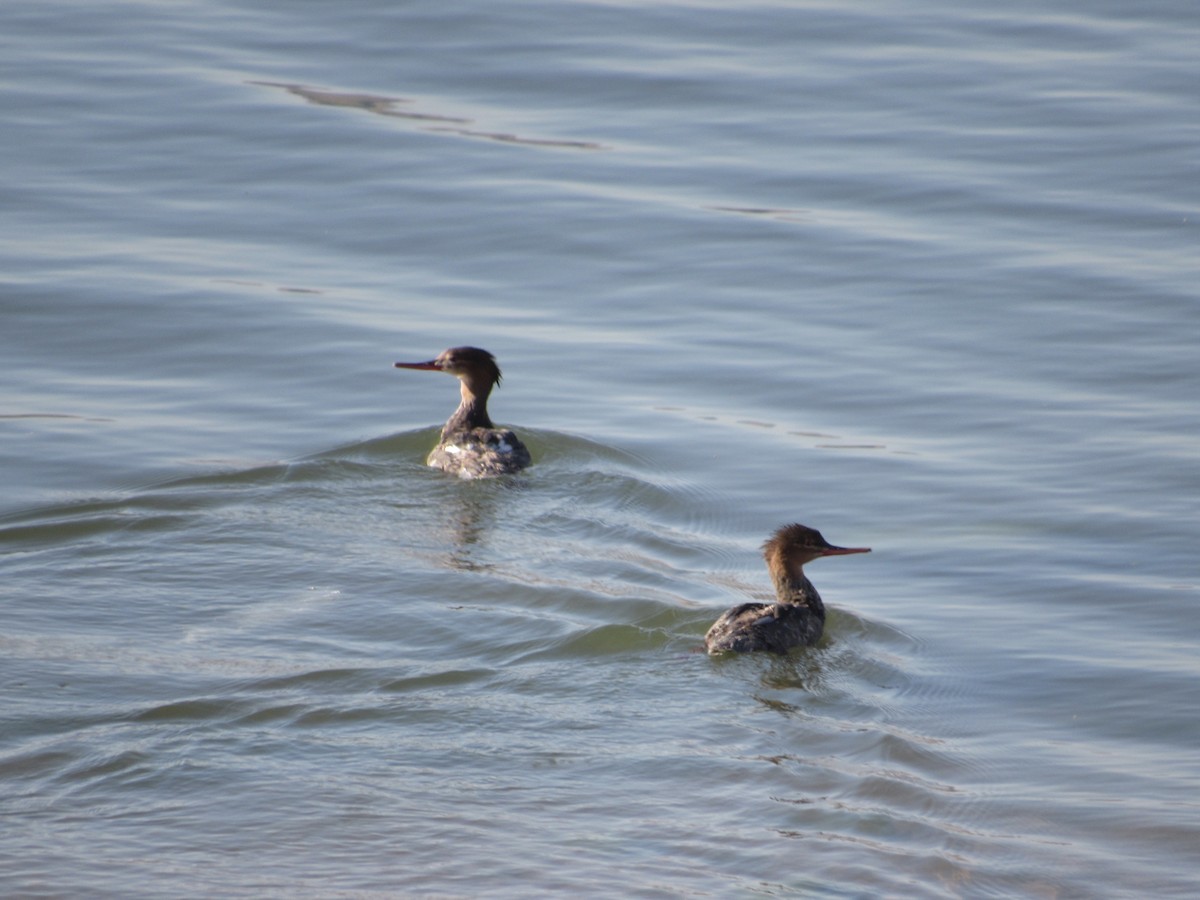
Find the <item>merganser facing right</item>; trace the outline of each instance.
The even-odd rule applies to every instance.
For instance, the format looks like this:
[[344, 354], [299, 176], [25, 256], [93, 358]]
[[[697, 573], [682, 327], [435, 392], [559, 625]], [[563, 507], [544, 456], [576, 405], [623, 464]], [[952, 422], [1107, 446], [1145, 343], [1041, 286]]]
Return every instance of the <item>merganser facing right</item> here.
[[449, 348], [430, 361], [413, 363], [397, 362], [394, 367], [411, 369], [446, 372], [457, 377], [461, 384], [461, 403], [442, 429], [440, 441], [428, 456], [427, 464], [463, 478], [470, 479], [515, 473], [530, 464], [532, 455], [512, 430], [496, 427], [489, 417], [486, 404], [492, 388], [501, 381], [501, 373], [493, 355], [485, 350], [473, 347]]
[[803, 573], [803, 565], [819, 557], [870, 552], [870, 548], [844, 548], [830, 545], [817, 530], [798, 524], [780, 527], [763, 546], [764, 557], [776, 589], [777, 601], [773, 603], [749, 602], [730, 609], [715, 622], [706, 634], [705, 641], [708, 653], [762, 651], [784, 653], [796, 646], [815, 644], [821, 637], [826, 616], [823, 602], [816, 589]]

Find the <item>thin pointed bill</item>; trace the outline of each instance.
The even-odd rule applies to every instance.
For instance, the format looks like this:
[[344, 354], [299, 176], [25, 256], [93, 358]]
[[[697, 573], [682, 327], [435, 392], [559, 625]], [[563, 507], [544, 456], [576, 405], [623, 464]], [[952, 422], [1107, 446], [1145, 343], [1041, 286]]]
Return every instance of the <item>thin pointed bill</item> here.
[[857, 554], [871, 552], [871, 548], [845, 548], [830, 545], [821, 549], [821, 556]]
[[395, 367], [400, 368], [435, 371], [440, 371], [443, 369], [436, 359], [431, 361], [407, 363], [409, 362], [395, 362]]

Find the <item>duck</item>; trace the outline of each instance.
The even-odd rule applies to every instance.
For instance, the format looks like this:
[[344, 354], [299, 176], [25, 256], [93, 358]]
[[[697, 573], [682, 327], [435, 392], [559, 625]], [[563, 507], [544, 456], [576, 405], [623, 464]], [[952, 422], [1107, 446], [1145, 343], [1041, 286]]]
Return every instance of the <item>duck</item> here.
[[795, 522], [781, 527], [763, 544], [762, 552], [776, 592], [775, 602], [752, 601], [735, 606], [720, 616], [707, 632], [704, 643], [710, 655], [762, 651], [783, 654], [798, 646], [810, 646], [818, 642], [823, 634], [826, 612], [822, 598], [803, 570], [804, 565], [820, 557], [866, 553], [871, 549], [864, 547], [841, 547], [830, 544], [817, 530]]
[[532, 460], [529, 450], [511, 429], [495, 426], [488, 414], [487, 401], [491, 391], [501, 382], [501, 370], [491, 352], [475, 347], [464, 346], [447, 349], [434, 358], [423, 362], [395, 362], [395, 368], [443, 372], [457, 377], [460, 382], [460, 404], [443, 426], [439, 441], [426, 458], [428, 465], [464, 479], [474, 479], [513, 474], [530, 465]]

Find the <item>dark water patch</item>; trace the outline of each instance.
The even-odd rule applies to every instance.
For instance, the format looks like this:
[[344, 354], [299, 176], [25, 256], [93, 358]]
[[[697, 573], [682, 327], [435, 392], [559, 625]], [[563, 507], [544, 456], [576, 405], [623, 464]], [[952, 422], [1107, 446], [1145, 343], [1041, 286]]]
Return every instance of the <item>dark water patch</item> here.
[[403, 120], [419, 124], [424, 132], [439, 134], [447, 134], [531, 147], [584, 150], [609, 149], [597, 142], [539, 137], [468, 127], [473, 121], [469, 118], [401, 108], [416, 101], [406, 98], [324, 90], [297, 84], [252, 81], [248, 84], [282, 89], [315, 105], [354, 109], [385, 117]]
[[417, 692], [433, 688], [448, 688], [477, 685], [495, 676], [495, 670], [483, 668], [451, 670], [407, 676], [390, 680], [380, 685], [379, 690], [390, 693], [398, 693]]
[[250, 701], [232, 698], [198, 698], [177, 701], [153, 707], [131, 715], [130, 720], [136, 722], [167, 723], [197, 723], [215, 721], [231, 721], [241, 713]]

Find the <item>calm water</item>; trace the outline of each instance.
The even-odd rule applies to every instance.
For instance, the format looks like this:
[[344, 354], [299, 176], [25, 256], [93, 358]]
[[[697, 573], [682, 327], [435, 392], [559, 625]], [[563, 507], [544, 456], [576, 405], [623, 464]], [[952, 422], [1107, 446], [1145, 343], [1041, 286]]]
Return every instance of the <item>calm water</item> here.
[[[716, 3], [151, 3], [46, 1], [0, 7], [3, 215], [0, 219], [0, 623], [0, 892], [10, 896], [500, 896], [1145, 897], [1200, 893], [1200, 563], [1200, 92], [1196, 4]], [[789, 656], [711, 659], [697, 650], [720, 611], [769, 590], [757, 547], [776, 525], [798, 520], [874, 553], [812, 566], [832, 615], [821, 646]], [[461, 483], [422, 465], [457, 397], [451, 378], [390, 368], [466, 342], [493, 350], [507, 375], [491, 411], [527, 439], [537, 463], [523, 478]]]

